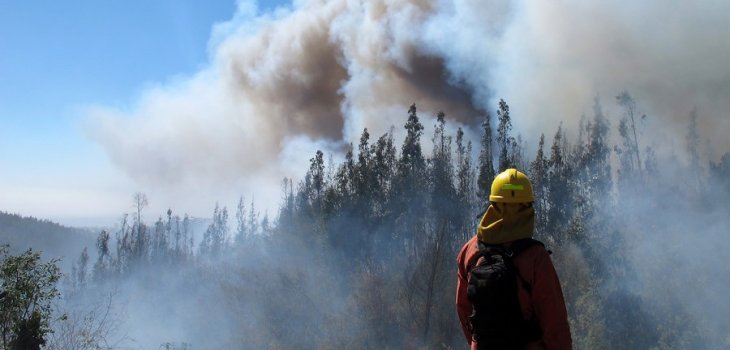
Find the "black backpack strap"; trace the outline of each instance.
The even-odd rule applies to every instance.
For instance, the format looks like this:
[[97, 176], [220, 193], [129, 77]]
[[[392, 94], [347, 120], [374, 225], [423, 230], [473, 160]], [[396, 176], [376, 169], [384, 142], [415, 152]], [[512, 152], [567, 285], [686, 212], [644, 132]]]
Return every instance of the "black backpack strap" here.
[[[541, 327], [534, 317], [528, 320], [523, 320], [523, 331], [524, 339], [528, 341], [535, 341], [541, 339], [542, 335]], [[526, 239], [522, 239], [514, 242], [510, 248], [513, 253], [512, 258], [517, 256], [532, 246], [539, 245], [545, 248], [545, 245], [541, 242], [531, 238]], [[513, 264], [516, 275], [520, 281], [523, 288], [532, 296], [532, 286], [525, 280], [517, 267], [510, 261], [511, 264]]]
[[472, 256], [470, 260], [467, 262], [466, 269], [467, 274], [475, 267], [478, 262], [481, 257], [485, 256], [486, 251], [482, 249], [483, 245], [482, 241], [477, 240], [477, 242], [478, 252]]
[[477, 245], [478, 251], [467, 266], [469, 270], [475, 266], [478, 262], [480, 257], [484, 257], [486, 259], [490, 259], [490, 257], [496, 254], [501, 255], [512, 256], [510, 251], [502, 245], [487, 244], [477, 239]]
[[541, 242], [531, 238], [521, 239], [514, 242], [509, 249], [512, 251], [512, 258], [517, 256], [528, 248], [534, 245], [541, 245], [544, 249], [545, 245]]
[[[513, 242], [509, 249], [512, 253], [511, 258], [513, 259], [526, 250], [530, 247], [536, 245], [541, 245], [544, 249], [545, 245], [541, 242], [531, 238], [526, 238], [528, 239], [523, 239]], [[522, 286], [528, 293], [532, 294], [532, 287], [523, 277], [520, 271], [515, 267], [516, 274], [520, 281]]]
[[[477, 263], [480, 257], [486, 257], [496, 251], [500, 253], [504, 254], [513, 259], [514, 258], [523, 252], [528, 248], [534, 245], [546, 246], [541, 242], [531, 238], [521, 239], [514, 242], [512, 244], [509, 248], [502, 245], [487, 244], [477, 239], [477, 245], [478, 251], [468, 262], [466, 266], [467, 268], [467, 272], [471, 270]], [[519, 278], [526, 284], [526, 283], [518, 271]], [[530, 290], [529, 284], [527, 290]]]

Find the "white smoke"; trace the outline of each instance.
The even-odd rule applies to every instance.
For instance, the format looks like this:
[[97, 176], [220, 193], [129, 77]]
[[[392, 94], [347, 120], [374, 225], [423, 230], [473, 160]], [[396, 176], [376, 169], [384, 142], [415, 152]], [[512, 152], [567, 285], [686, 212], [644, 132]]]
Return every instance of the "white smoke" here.
[[[209, 66], [192, 76], [145, 91], [133, 107], [125, 112], [101, 106], [90, 110], [90, 131], [115, 163], [142, 186], [169, 198], [191, 198], [211, 209], [218, 196], [252, 194], [267, 207], [276, 207], [282, 177], [301, 178], [315, 149], [339, 155], [347, 143], [357, 141], [364, 127], [376, 138], [394, 125], [397, 134], [405, 121], [408, 105], [416, 103], [426, 126], [432, 125], [431, 115], [442, 109], [450, 120], [469, 126], [477, 123], [485, 110], [493, 110], [501, 97], [511, 105], [515, 130], [534, 143], [541, 131], [551, 137], [561, 119], [571, 128], [582, 114], [589, 114], [594, 95], [601, 96], [610, 118], [617, 120], [621, 113], [612, 98], [625, 88], [636, 98], [640, 114], [648, 114], [647, 133], [657, 139], [674, 139], [673, 147], [682, 151], [688, 116], [693, 106], [698, 108], [700, 135], [713, 139], [717, 157], [730, 149], [724, 136], [730, 128], [726, 112], [730, 107], [730, 72], [726, 68], [730, 47], [727, 22], [730, 3], [720, 1], [666, 2], [659, 1], [594, 3], [575, 1], [378, 0], [365, 2], [344, 0], [322, 1], [300, 1], [271, 13], [259, 13], [254, 2], [242, 1], [231, 21], [215, 26], [212, 34]], [[656, 144], [649, 135], [643, 145]]]
[[554, 125], [558, 119], [566, 120], [579, 117], [583, 113], [591, 115], [592, 96], [600, 95], [614, 121], [621, 117], [613, 98], [622, 90], [628, 90], [636, 99], [639, 113], [648, 115], [647, 137], [654, 136], [647, 143], [660, 141], [667, 147], [667, 140], [677, 139], [673, 146], [683, 151], [689, 113], [695, 106], [699, 111], [699, 127], [701, 135], [712, 139], [723, 152], [730, 150], [724, 136], [730, 128], [727, 112], [730, 107], [730, 72], [725, 68], [730, 49], [728, 42], [718, 39], [726, 36], [730, 30], [723, 23], [727, 23], [730, 3], [717, 1], [681, 2], [648, 1], [588, 2], [566, 0], [554, 2], [528, 2], [516, 7], [516, 14], [504, 33], [504, 54], [500, 56], [495, 78], [496, 94], [510, 102], [517, 117], [515, 123], [518, 129], [544, 130]]

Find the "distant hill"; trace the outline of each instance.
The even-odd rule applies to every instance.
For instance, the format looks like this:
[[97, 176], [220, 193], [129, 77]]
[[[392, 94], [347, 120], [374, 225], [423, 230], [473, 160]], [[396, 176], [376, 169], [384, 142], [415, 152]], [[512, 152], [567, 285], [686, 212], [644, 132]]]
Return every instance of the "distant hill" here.
[[90, 255], [96, 255], [92, 251], [94, 247], [96, 234], [90, 230], [68, 227], [50, 221], [8, 213], [0, 211], [0, 245], [9, 244], [11, 254], [18, 254], [30, 248], [37, 251], [41, 251], [43, 259], [61, 258], [61, 266], [65, 271], [69, 270], [71, 265], [79, 256], [85, 246], [89, 248]]

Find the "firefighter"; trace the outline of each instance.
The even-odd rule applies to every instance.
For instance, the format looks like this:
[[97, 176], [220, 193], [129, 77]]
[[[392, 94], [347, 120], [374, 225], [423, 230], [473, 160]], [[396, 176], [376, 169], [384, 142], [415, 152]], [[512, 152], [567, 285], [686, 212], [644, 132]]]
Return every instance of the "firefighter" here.
[[[480, 221], [475, 236], [464, 245], [457, 256], [458, 272], [456, 299], [457, 311], [465, 337], [472, 349], [572, 349], [572, 342], [564, 299], [558, 277], [548, 252], [540, 242], [532, 239], [534, 228], [533, 194], [531, 185], [526, 175], [515, 169], [509, 169], [496, 176], [492, 184], [489, 199], [490, 204]], [[499, 283], [500, 276], [507, 276], [505, 296], [488, 289]], [[479, 279], [491, 279], [485, 282]]]

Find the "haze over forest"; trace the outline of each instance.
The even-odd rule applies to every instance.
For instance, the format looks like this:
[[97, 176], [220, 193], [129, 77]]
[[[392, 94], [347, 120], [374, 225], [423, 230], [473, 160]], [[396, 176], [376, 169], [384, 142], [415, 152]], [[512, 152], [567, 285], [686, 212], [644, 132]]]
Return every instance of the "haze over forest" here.
[[[729, 33], [724, 25], [730, 5], [708, 1], [667, 6], [660, 2], [592, 5], [568, 1], [550, 3], [442, 1], [302, 1], [270, 13], [258, 13], [253, 2], [241, 1], [234, 19], [213, 28], [210, 65], [193, 76], [145, 92], [134, 107], [125, 111], [99, 105], [88, 111], [88, 131], [118, 167], [146, 190], [130, 195], [131, 211], [120, 212], [116, 224], [87, 233], [73, 233], [80, 243], [66, 248], [64, 273], [54, 303], [47, 348], [202, 349], [457, 349], [466, 347], [455, 311], [456, 252], [473, 234], [494, 174], [512, 166], [525, 171], [534, 185], [537, 222], [534, 237], [546, 243], [562, 282], [575, 349], [717, 349], [730, 347], [730, 304], [721, 292], [730, 288], [727, 238], [730, 185], [729, 102], [730, 80], [725, 66], [730, 45], [714, 39]], [[15, 246], [23, 233], [2, 222], [26, 228], [30, 238], [46, 222], [5, 214], [0, 219], [0, 236]]]
[[[513, 166], [526, 170], [534, 185], [538, 221], [535, 237], [549, 244], [563, 286], [576, 348], [725, 348], [730, 328], [725, 316], [729, 305], [720, 294], [728, 277], [723, 264], [728, 203], [722, 199], [729, 191], [730, 152], [721, 163], [704, 164], [696, 157], [691, 167], [658, 162], [651, 150], [639, 151], [630, 126], [635, 101], [623, 93], [618, 101], [628, 108], [618, 127], [624, 142], [613, 147], [607, 141], [610, 129], [597, 99], [592, 117], [583, 121], [579, 140], [570, 141], [559, 126], [550, 142], [541, 136], [536, 157], [530, 160], [511, 133], [509, 105], [501, 101], [495, 118], [485, 117], [478, 159], [470, 158], [472, 146], [459, 128], [454, 136], [446, 132], [446, 119], [440, 114], [431, 137], [432, 145], [425, 147], [423, 129], [414, 104], [405, 121], [406, 139], [396, 142], [391, 132], [372, 138], [367, 130], [341, 163], [327, 162], [322, 151], [315, 152], [301, 182], [282, 182], [282, 203], [275, 220], [263, 216], [243, 198], [233, 210], [216, 206], [200, 241], [194, 240], [188, 216], [173, 215], [171, 209], [152, 224], [141, 220], [147, 196], [135, 194], [136, 213], [125, 214], [119, 228], [98, 234], [95, 258], [85, 249], [64, 281], [63, 310], [72, 317], [55, 320], [50, 348], [67, 348], [70, 341], [110, 348], [405, 348], [458, 348], [464, 346], [454, 308], [454, 258], [459, 247], [472, 235], [489, 186], [494, 173]], [[690, 154], [697, 137], [695, 115], [688, 117], [687, 142]], [[620, 160], [612, 167], [612, 154]], [[698, 232], [700, 240], [687, 232]]]

